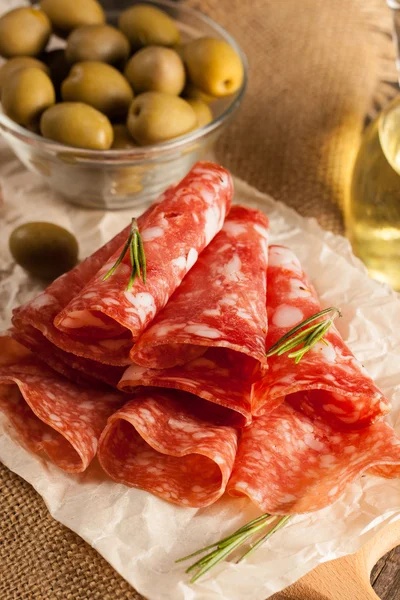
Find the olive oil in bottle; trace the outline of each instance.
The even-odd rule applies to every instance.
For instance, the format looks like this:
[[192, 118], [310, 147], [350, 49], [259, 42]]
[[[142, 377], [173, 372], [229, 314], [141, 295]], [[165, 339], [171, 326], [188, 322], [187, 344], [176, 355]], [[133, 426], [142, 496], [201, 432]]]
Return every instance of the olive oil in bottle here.
[[400, 291], [400, 97], [392, 102], [366, 130], [355, 164], [350, 192], [346, 202], [345, 214], [347, 235], [351, 242], [355, 253], [366, 265], [372, 278], [389, 283], [394, 289]]

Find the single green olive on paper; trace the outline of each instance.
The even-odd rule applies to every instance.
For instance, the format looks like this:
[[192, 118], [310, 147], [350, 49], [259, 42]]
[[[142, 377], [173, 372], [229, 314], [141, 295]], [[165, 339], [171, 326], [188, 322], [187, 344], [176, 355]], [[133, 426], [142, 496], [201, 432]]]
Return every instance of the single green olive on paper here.
[[53, 280], [75, 266], [78, 260], [78, 243], [74, 235], [62, 227], [48, 222], [28, 222], [17, 227], [11, 234], [9, 240], [9, 249], [16, 263], [33, 276], [45, 280]]

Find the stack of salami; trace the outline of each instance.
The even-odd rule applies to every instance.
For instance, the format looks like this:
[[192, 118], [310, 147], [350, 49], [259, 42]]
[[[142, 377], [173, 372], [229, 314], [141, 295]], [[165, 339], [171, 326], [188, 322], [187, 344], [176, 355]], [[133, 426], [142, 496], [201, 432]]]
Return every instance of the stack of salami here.
[[137, 220], [147, 261], [146, 283], [137, 276], [131, 289], [126, 289], [131, 271], [129, 252], [111, 277], [103, 279], [119, 257], [129, 234], [128, 227], [33, 300], [14, 311], [13, 326], [1, 340], [0, 375], [0, 409], [6, 414], [22, 444], [31, 451], [43, 455], [70, 474], [84, 471], [96, 455], [106, 475], [118, 482], [137, 487], [181, 506], [204, 507], [214, 502], [226, 492], [235, 496], [247, 495], [264, 512], [284, 514], [314, 511], [334, 502], [343, 492], [346, 485], [366, 470], [390, 478], [400, 474], [400, 440], [382, 418], [389, 410], [389, 403], [348, 348], [334, 327], [297, 363], [286, 354], [266, 357], [267, 351], [292, 328], [322, 310], [317, 295], [294, 253], [286, 247], [269, 245], [269, 221], [261, 211], [232, 204], [233, 186], [229, 172], [213, 163], [198, 163], [175, 188], [170, 188]]

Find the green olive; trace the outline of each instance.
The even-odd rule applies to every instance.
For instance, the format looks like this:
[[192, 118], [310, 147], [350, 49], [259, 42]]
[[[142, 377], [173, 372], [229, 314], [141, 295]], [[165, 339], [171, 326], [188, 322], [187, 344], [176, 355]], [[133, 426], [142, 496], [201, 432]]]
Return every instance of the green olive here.
[[63, 81], [68, 75], [71, 67], [69, 63], [67, 62], [64, 49], [58, 48], [44, 53], [42, 58], [48, 67], [50, 72], [50, 77], [55, 88], [57, 98], [61, 100], [61, 85]]
[[41, 53], [48, 41], [52, 30], [51, 24], [46, 14], [39, 10], [29, 7], [22, 7], [9, 11], [0, 18], [0, 55], [5, 57], [28, 56], [35, 56]]
[[132, 138], [126, 125], [122, 124], [118, 124], [113, 126], [114, 137], [112, 147], [112, 149], [120, 149], [120, 150], [133, 148], [138, 146]]
[[222, 97], [230, 95], [236, 92], [242, 84], [244, 75], [243, 66], [240, 56], [236, 52], [225, 40], [204, 37], [192, 41], [186, 44], [183, 51], [184, 59], [190, 79], [194, 85], [204, 92], [213, 96]]
[[115, 66], [123, 66], [130, 54], [130, 45], [128, 40], [124, 34], [114, 27], [107, 25], [89, 25], [77, 29], [72, 32], [67, 39], [66, 56], [70, 64], [83, 61], [98, 61], [108, 63]]
[[207, 104], [203, 100], [197, 99], [187, 99], [188, 104], [191, 106], [196, 114], [198, 127], [203, 127], [209, 123], [213, 120], [213, 116], [211, 110]]
[[100, 4], [95, 0], [40, 0], [40, 7], [46, 13], [57, 32], [63, 36], [68, 35], [73, 29], [87, 25], [101, 24], [105, 22], [105, 14]]
[[194, 86], [191, 82], [187, 82], [185, 87], [181, 95], [186, 99], [201, 100], [207, 104], [210, 104], [217, 99], [213, 96], [207, 94], [198, 88]]
[[95, 150], [106, 150], [111, 147], [113, 139], [113, 130], [110, 122], [106, 116], [92, 107], [82, 103], [76, 102], [62, 102], [51, 107], [43, 113], [40, 123], [40, 128], [41, 132], [44, 137], [66, 145]]
[[11, 234], [9, 241], [10, 251], [16, 263], [34, 276], [43, 279], [54, 279], [72, 268], [77, 264], [78, 256], [78, 244], [75, 236], [62, 227], [48, 222], [30, 222], [17, 227]]
[[147, 92], [140, 95], [133, 101], [128, 115], [127, 126], [132, 136], [137, 143], [141, 145], [147, 145], [162, 142], [185, 134], [197, 127], [197, 119], [196, 114], [190, 105], [182, 98], [161, 92]]
[[179, 31], [174, 21], [163, 11], [153, 6], [142, 4], [138, 4], [129, 8], [122, 12], [119, 18], [119, 27], [123, 33], [127, 36], [133, 50], [137, 50], [148, 45], [173, 46], [179, 43], [180, 37]]
[[55, 103], [55, 91], [52, 83], [49, 77], [42, 69], [34, 67], [29, 67], [13, 73], [2, 86], [1, 99], [3, 110], [5, 114], [19, 124], [25, 126], [34, 126], [38, 121], [43, 111]]
[[123, 75], [115, 68], [105, 63], [92, 61], [86, 61], [74, 65], [71, 70], [68, 77], [64, 81], [61, 88], [62, 97], [64, 101], [68, 101], [83, 102], [92, 106], [112, 119], [124, 119], [126, 116], [133, 98], [133, 92], [131, 87]]
[[178, 95], [182, 92], [185, 84], [185, 69], [182, 61], [178, 54], [173, 50], [169, 48], [158, 46], [149, 46], [140, 50], [134, 54], [127, 64], [124, 73], [133, 88], [135, 93], [139, 94], [148, 91], [158, 91]]
[[13, 73], [17, 72], [29, 67], [35, 67], [40, 69], [49, 75], [49, 70], [46, 64], [32, 57], [22, 56], [24, 57], [16, 57], [9, 60], [0, 68], [0, 94], [3, 82], [6, 82]]

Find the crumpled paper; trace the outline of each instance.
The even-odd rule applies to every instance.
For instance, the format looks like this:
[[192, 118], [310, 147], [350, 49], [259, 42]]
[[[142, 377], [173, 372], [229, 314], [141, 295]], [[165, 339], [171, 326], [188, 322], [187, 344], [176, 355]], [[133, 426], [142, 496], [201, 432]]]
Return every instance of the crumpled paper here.
[[[262, 600], [297, 580], [320, 563], [354, 552], [385, 525], [400, 518], [400, 480], [385, 480], [367, 475], [348, 486], [345, 495], [332, 506], [315, 513], [295, 517], [245, 562], [238, 565], [225, 561], [194, 585], [190, 585], [183, 564], [175, 564], [175, 560], [226, 535], [257, 515], [257, 510], [245, 499], [224, 498], [209, 508], [198, 510], [173, 506], [143, 491], [128, 488], [108, 480], [95, 462], [83, 475], [69, 475], [24, 450], [14, 441], [10, 427], [3, 420], [0, 424], [0, 458], [5, 465], [32, 484], [45, 501], [53, 517], [77, 533], [97, 550], [129, 583], [150, 600]], [[369, 279], [363, 266], [352, 254], [348, 242], [343, 238], [321, 230], [314, 220], [304, 219], [286, 206], [255, 190], [240, 180], [235, 180], [236, 201], [259, 207], [270, 217], [272, 242], [286, 244], [295, 250], [314, 283], [325, 306], [334, 305], [342, 307], [343, 315], [337, 325], [348, 344], [393, 403], [393, 411], [387, 420], [400, 431], [400, 300], [392, 290]], [[18, 267], [13, 264], [7, 248], [9, 233], [18, 224], [31, 220], [45, 220], [60, 224], [73, 231], [79, 240], [81, 257], [86, 256], [123, 227], [138, 210], [103, 213], [75, 208], [55, 197], [42, 182], [23, 168], [7, 149], [0, 147], [0, 171], [3, 205], [0, 209], [3, 223], [0, 244], [0, 328], [9, 326], [12, 308], [34, 296], [42, 287], [31, 279]]]

